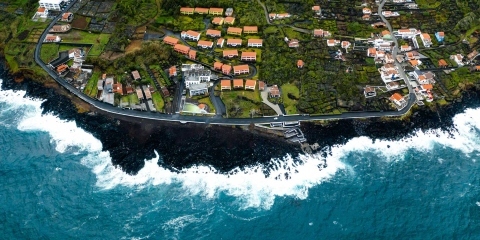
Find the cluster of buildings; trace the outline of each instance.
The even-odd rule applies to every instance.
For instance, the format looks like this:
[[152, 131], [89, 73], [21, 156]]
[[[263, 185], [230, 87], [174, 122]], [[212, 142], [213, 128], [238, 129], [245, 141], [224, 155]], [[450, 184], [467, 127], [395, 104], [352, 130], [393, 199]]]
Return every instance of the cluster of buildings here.
[[[222, 8], [216, 8], [212, 7], [208, 8], [196, 7], [195, 8], [191, 7], [181, 7], [180, 9], [180, 13], [186, 15], [198, 14], [205, 15], [223, 15], [224, 9]], [[227, 8], [225, 12], [225, 15], [228, 16], [232, 16], [233, 14], [233, 9], [231, 8]]]
[[[257, 81], [255, 80], [248, 80], [244, 81], [243, 79], [235, 79], [231, 80], [221, 80], [220, 87], [221, 85], [221, 91], [226, 90], [230, 90], [234, 89], [255, 90], [255, 89], [257, 85]], [[258, 81], [259, 85], [259, 90], [264, 90], [265, 86], [264, 82], [260, 81]]]
[[185, 55], [189, 58], [195, 60], [196, 58], [196, 51], [185, 45], [180, 44], [178, 43], [179, 39], [173, 37], [167, 36], [163, 39], [163, 42], [174, 47], [174, 51]]
[[212, 77], [212, 74], [210, 70], [206, 69], [202, 65], [198, 64], [183, 64], [181, 68], [184, 80], [185, 86], [189, 91], [189, 96], [203, 95], [208, 93], [208, 88], [210, 87], [209, 83]]

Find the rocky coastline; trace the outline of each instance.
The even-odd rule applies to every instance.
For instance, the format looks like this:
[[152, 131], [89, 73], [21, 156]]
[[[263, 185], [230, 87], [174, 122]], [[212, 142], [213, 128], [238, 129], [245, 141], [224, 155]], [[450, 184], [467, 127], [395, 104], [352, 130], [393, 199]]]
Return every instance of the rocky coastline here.
[[[261, 163], [267, 165], [272, 158], [281, 158], [290, 153], [294, 157], [301, 153], [298, 144], [289, 143], [279, 136], [258, 131], [253, 127], [232, 127], [196, 124], [183, 124], [133, 118], [113, 115], [99, 111], [92, 111], [87, 104], [82, 105], [75, 97], [70, 97], [55, 83], [50, 84], [42, 83], [28, 79], [18, 81], [22, 77], [9, 75], [4, 62], [0, 61], [0, 78], [4, 79], [2, 89], [25, 90], [28, 96], [47, 100], [42, 105], [44, 113], [51, 112], [57, 115], [62, 119], [76, 121], [78, 126], [91, 133], [103, 143], [103, 149], [110, 152], [113, 164], [130, 174], [136, 174], [144, 165], [144, 160], [153, 158], [155, 149], [160, 155], [159, 164], [173, 171], [177, 171], [195, 165], [209, 165], [221, 172], [227, 172], [237, 167], [245, 167]], [[375, 139], [387, 139], [392, 140], [399, 139], [412, 134], [418, 129], [426, 130], [439, 128], [448, 131], [452, 129], [452, 117], [469, 107], [480, 107], [480, 90], [472, 88], [463, 93], [462, 99], [446, 106], [437, 106], [435, 110], [426, 107], [418, 108], [410, 115], [401, 119], [395, 118], [382, 118], [360, 119], [302, 123], [301, 128], [309, 143], [318, 143], [322, 148], [344, 143], [354, 137], [365, 136]]]

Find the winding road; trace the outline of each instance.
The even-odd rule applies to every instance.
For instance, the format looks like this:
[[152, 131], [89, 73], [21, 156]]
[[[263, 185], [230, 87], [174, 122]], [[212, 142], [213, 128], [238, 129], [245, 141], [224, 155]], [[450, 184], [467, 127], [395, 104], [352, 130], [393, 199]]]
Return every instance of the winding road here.
[[[106, 112], [119, 115], [137, 118], [186, 123], [216, 124], [219, 125], [240, 125], [261, 124], [267, 124], [271, 122], [296, 121], [332, 120], [361, 118], [384, 117], [396, 117], [401, 116], [407, 113], [414, 102], [415, 95], [410, 92], [410, 99], [408, 105], [400, 111], [378, 112], [351, 112], [335, 115], [319, 115], [315, 116], [305, 115], [298, 115], [271, 117], [250, 118], [246, 119], [242, 118], [223, 118], [217, 115], [216, 117], [193, 116], [189, 116], [177, 114], [168, 114], [149, 112], [144, 112], [132, 110], [125, 110], [97, 100], [89, 97], [59, 76], [40, 59], [40, 51], [44, 40], [50, 28], [57, 23], [63, 13], [67, 11], [77, 0], [73, 0], [48, 26], [41, 35], [35, 49], [34, 56], [35, 62], [43, 69], [60, 85], [76, 96], [100, 111]], [[391, 31], [391, 25], [383, 18], [381, 19], [384, 20]], [[394, 52], [398, 51], [396, 44]], [[386, 0], [381, 3], [382, 8]], [[381, 6], [378, 10], [381, 11]], [[409, 85], [409, 90], [412, 88]]]

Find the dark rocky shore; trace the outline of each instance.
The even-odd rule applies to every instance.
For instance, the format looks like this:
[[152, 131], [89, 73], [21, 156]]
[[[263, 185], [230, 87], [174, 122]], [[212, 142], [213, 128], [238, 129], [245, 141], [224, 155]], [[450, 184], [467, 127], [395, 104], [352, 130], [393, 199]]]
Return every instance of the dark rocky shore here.
[[[91, 133], [103, 143], [103, 149], [109, 151], [114, 165], [121, 167], [126, 173], [135, 174], [144, 166], [144, 160], [153, 158], [155, 149], [161, 156], [159, 164], [174, 171], [194, 165], [201, 164], [211, 165], [221, 172], [225, 172], [238, 167], [243, 167], [262, 163], [267, 165], [272, 158], [280, 158], [289, 153], [296, 157], [300, 152], [298, 145], [291, 144], [279, 137], [258, 132], [251, 128], [229, 127], [195, 124], [182, 124], [115, 116], [100, 112], [96, 114], [86, 113], [80, 113], [68, 97], [60, 94], [53, 88], [48, 88], [34, 81], [28, 80], [17, 82], [7, 74], [4, 66], [0, 64], [0, 78], [4, 79], [2, 89], [26, 90], [28, 96], [46, 99], [42, 106], [44, 112], [53, 112], [63, 119], [74, 120], [82, 128]], [[319, 124], [315, 123], [302, 123], [302, 129], [309, 143], [318, 143], [322, 146], [330, 146], [344, 143], [353, 137], [362, 136], [367, 136], [373, 139], [398, 139], [413, 133], [417, 129], [427, 129], [438, 128], [450, 130], [452, 126], [452, 117], [456, 114], [461, 112], [467, 107], [480, 107], [480, 92], [476, 90], [465, 91], [462, 101], [440, 108], [435, 111], [425, 108], [417, 111], [406, 120], [382, 119], [343, 120]]]

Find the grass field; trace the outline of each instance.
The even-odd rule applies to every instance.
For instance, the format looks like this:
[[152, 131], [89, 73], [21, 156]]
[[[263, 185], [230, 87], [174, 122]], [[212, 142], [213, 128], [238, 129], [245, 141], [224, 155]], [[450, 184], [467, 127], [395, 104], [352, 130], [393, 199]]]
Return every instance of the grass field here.
[[83, 92], [93, 98], [95, 98], [98, 91], [97, 86], [98, 81], [100, 77], [100, 73], [99, 71], [95, 71], [92, 76], [88, 81]]
[[156, 91], [158, 92], [152, 93], [152, 99], [155, 107], [157, 111], [162, 112], [164, 108], [164, 101], [161, 95], [160, 96], [160, 92]]
[[63, 35], [62, 36], [62, 41], [64, 42], [81, 43], [89, 44], [93, 44], [93, 46], [90, 50], [89, 55], [94, 56], [99, 56], [103, 51], [110, 38], [111, 34], [103, 34], [89, 33], [85, 31], [75, 30], [73, 30], [68, 33]]
[[[256, 110], [260, 109], [261, 103], [261, 98], [258, 90], [252, 91], [238, 91], [234, 90], [232, 91], [223, 91], [220, 96], [226, 107], [229, 117], [237, 117], [246, 118], [250, 117], [250, 110], [254, 109]], [[237, 114], [235, 108], [240, 108]]]
[[291, 84], [285, 84], [281, 86], [283, 102], [285, 107], [285, 110], [287, 114], [296, 114], [297, 110], [296, 105], [298, 104], [298, 100], [290, 99], [288, 96], [289, 93], [294, 96], [294, 97], [299, 98], [299, 90], [295, 85]]
[[43, 62], [47, 63], [54, 59], [58, 57], [58, 45], [54, 43], [49, 43], [47, 44], [42, 44], [40, 56]]
[[216, 111], [216, 110], [209, 97], [205, 97], [205, 98], [198, 99], [198, 102], [201, 103], [208, 105], [210, 110], [209, 112], [211, 113], [215, 113]]

